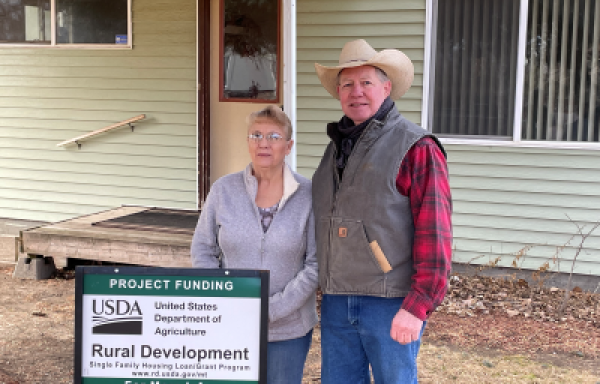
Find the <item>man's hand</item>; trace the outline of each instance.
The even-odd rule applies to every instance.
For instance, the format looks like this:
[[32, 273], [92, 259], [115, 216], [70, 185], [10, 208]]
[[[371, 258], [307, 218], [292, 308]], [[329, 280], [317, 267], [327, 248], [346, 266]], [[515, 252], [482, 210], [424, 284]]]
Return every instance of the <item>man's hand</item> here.
[[418, 340], [423, 323], [424, 322], [404, 309], [400, 309], [392, 321], [390, 334], [392, 339], [404, 345], [408, 344], [414, 341]]

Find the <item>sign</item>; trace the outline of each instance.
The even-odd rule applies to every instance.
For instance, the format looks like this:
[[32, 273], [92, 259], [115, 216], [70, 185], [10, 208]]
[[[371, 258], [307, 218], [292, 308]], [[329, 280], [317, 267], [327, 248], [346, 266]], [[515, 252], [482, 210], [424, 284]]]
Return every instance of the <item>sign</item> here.
[[75, 384], [207, 384], [266, 383], [266, 362], [268, 319], [268, 271], [184, 269], [133, 267], [76, 267]]
[[128, 44], [128, 35], [116, 35], [115, 38], [115, 43], [118, 44]]

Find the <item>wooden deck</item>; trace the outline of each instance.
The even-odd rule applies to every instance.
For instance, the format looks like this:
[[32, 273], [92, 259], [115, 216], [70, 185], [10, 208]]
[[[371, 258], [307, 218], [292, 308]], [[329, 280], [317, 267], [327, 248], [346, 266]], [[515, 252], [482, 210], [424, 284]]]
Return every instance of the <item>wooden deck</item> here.
[[65, 267], [69, 258], [105, 261], [140, 265], [166, 267], [180, 267], [187, 268], [191, 267], [190, 250], [192, 235], [184, 233], [169, 233], [159, 230], [137, 230], [118, 228], [108, 228], [92, 225], [93, 223], [116, 218], [148, 210], [148, 207], [121, 207], [110, 210], [72, 219], [23, 231], [21, 235], [25, 253], [32, 255], [52, 256], [57, 267]]

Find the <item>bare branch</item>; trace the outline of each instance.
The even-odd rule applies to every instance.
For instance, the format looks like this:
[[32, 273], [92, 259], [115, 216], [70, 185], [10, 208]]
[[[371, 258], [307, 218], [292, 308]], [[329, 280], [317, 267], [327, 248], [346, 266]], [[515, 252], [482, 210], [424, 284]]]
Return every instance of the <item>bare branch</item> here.
[[578, 228], [577, 232], [582, 237], [576, 249], [576, 251], [571, 264], [571, 269], [570, 271], [564, 298], [558, 313], [562, 317], [568, 301], [570, 297], [572, 281], [575, 266], [577, 259], [579, 255], [583, 249], [584, 244], [587, 239], [600, 225], [600, 221], [596, 222], [587, 233], [583, 232], [585, 225], [580, 225], [574, 221], [566, 214], [567, 218]]

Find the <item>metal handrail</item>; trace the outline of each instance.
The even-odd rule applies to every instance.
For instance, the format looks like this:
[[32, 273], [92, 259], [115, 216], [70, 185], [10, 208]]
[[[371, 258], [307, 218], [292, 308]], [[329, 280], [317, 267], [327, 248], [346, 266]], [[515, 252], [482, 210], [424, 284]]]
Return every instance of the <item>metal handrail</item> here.
[[62, 142], [56, 145], [59, 147], [65, 146], [71, 144], [77, 144], [80, 149], [81, 147], [81, 142], [99, 134], [105, 133], [111, 130], [122, 127], [127, 125], [131, 127], [133, 132], [134, 127], [132, 124], [138, 121], [142, 120], [147, 116], [144, 114], [142, 114], [127, 120], [122, 121], [113, 125], [94, 131], [88, 133], [68, 140]]

